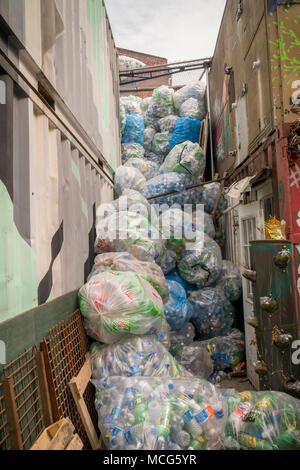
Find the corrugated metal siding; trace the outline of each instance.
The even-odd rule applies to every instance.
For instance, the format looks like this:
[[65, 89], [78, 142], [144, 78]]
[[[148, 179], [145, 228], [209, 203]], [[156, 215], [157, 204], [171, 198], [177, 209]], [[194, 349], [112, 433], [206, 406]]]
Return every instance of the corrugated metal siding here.
[[[94, 257], [96, 206], [101, 202], [109, 202], [113, 197], [112, 181], [107, 175], [110, 167], [115, 168], [120, 161], [118, 85], [116, 51], [103, 4], [95, 0], [86, 1], [76, 0], [47, 1], [35, 0], [7, 2], [0, 0], [0, 29], [5, 31], [0, 42], [1, 54], [0, 59], [0, 213], [0, 322], [35, 306], [80, 287], [90, 272]], [[41, 101], [36, 85], [42, 76], [43, 88], [52, 93], [55, 103], [55, 110]], [[55, 41], [45, 40], [45, 32], [42, 27], [46, 4], [51, 21], [47, 33], [55, 32]], [[8, 26], [14, 31], [16, 47], [11, 45], [5, 30]], [[103, 167], [97, 164], [98, 152], [103, 158]], [[33, 31], [30, 31], [29, 15], [32, 14]], [[21, 9], [23, 17], [19, 18]]]

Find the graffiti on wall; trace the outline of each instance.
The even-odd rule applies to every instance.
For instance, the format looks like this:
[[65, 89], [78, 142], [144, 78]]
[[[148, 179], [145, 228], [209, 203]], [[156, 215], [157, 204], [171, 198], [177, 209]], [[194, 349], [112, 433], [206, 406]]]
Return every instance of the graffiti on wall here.
[[289, 8], [293, 2], [293, 0], [268, 0], [267, 5], [269, 14], [272, 14], [275, 10], [276, 12], [277, 7], [281, 5], [287, 8]]
[[230, 131], [228, 105], [228, 90], [226, 78], [224, 78], [223, 87], [222, 102], [223, 112], [216, 127], [214, 134], [214, 139], [216, 152], [216, 156], [218, 161], [222, 161], [228, 154], [230, 150]]

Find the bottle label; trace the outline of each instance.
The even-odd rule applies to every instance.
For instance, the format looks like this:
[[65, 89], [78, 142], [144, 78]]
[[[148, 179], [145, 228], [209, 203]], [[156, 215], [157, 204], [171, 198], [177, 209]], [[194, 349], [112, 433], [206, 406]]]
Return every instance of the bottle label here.
[[207, 420], [213, 417], [214, 416], [214, 412], [212, 408], [209, 406], [205, 409], [204, 409], [199, 413], [195, 416], [197, 423], [201, 424], [205, 422]]
[[241, 404], [240, 403], [239, 407], [234, 410], [233, 414], [240, 416], [242, 416], [246, 414], [251, 408], [251, 403], [247, 402], [245, 402]]

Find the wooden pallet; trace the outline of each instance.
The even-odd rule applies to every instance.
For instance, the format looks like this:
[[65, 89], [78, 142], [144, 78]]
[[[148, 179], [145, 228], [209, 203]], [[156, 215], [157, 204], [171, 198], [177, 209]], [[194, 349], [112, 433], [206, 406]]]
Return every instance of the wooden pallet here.
[[86, 432], [93, 450], [98, 450], [104, 448], [103, 444], [102, 437], [99, 439], [88, 410], [84, 398], [84, 393], [92, 375], [91, 360], [90, 355], [91, 354], [87, 353], [85, 362], [77, 376], [72, 378], [69, 384], [78, 412], [80, 416]]
[[83, 444], [78, 434], [74, 434], [74, 427], [72, 423], [69, 418], [63, 418], [46, 428], [39, 437], [33, 445], [30, 450], [82, 450]]

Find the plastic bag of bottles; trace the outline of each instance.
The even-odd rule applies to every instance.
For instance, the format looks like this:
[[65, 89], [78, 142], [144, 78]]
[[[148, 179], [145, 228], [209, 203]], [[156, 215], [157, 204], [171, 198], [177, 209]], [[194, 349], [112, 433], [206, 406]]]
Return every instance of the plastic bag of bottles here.
[[125, 376], [129, 377], [136, 376], [160, 376], [169, 377], [188, 376], [184, 368], [180, 366], [174, 358], [162, 344], [152, 335], [150, 336], [137, 336], [123, 339], [119, 342], [111, 345], [103, 345], [96, 342], [91, 345], [91, 353], [92, 371], [93, 379], [99, 379], [110, 376]]
[[287, 394], [281, 392], [265, 391], [258, 392], [250, 391], [245, 391], [231, 395], [226, 398], [228, 410], [228, 416], [225, 431], [225, 439], [223, 443], [223, 448], [233, 450], [300, 450], [300, 401]]
[[170, 134], [166, 132], [161, 132], [163, 133], [156, 133], [152, 140], [151, 149], [152, 152], [163, 157], [164, 157], [168, 154], [170, 142], [171, 134]]
[[190, 117], [180, 117], [176, 123], [170, 142], [170, 151], [177, 145], [184, 142], [189, 141], [193, 143], [198, 142], [200, 130], [201, 121]]
[[172, 134], [175, 128], [176, 122], [178, 121], [179, 117], [175, 115], [169, 115], [159, 119], [158, 123], [160, 130], [160, 132], [166, 132], [170, 134]]
[[212, 374], [214, 370], [213, 362], [208, 351], [204, 348], [196, 341], [189, 345], [186, 345], [179, 349], [175, 357], [180, 365], [181, 365], [189, 372], [193, 375], [205, 379], [209, 379]]
[[189, 99], [192, 98], [196, 99], [200, 106], [200, 107], [205, 108], [205, 86], [202, 82], [198, 81], [197, 82], [191, 83], [183, 87], [174, 93], [174, 104], [177, 111], [179, 112], [181, 105]]
[[98, 254], [110, 252], [128, 252], [137, 258], [143, 261], [152, 261], [159, 257], [160, 253], [164, 250], [165, 242], [161, 237], [157, 227], [150, 224], [148, 219], [137, 213], [128, 211], [121, 211], [110, 214], [97, 225], [97, 235], [95, 243], [95, 252]]
[[145, 155], [145, 157], [146, 159], [155, 163], [160, 167], [164, 159], [165, 158], [161, 155], [158, 155], [152, 152], [150, 152]]
[[228, 260], [223, 260], [222, 265], [222, 269], [220, 277], [218, 283], [218, 285], [224, 289], [225, 296], [232, 302], [236, 301], [240, 298], [242, 291], [242, 279], [240, 273], [239, 268], [232, 263]]
[[185, 245], [185, 225], [188, 224], [188, 214], [185, 215], [183, 211], [179, 208], [174, 207], [167, 210], [163, 212], [160, 216], [159, 225], [160, 223], [160, 230], [164, 239], [168, 240], [168, 246], [172, 249], [177, 253], [181, 252]]
[[125, 189], [130, 189], [142, 192], [144, 188], [145, 182], [146, 184], [146, 179], [140, 171], [136, 168], [131, 167], [127, 167], [122, 165], [117, 168], [115, 173], [114, 184], [115, 194], [117, 198], [122, 194]]
[[175, 281], [167, 281], [169, 289], [169, 298], [167, 302], [164, 306], [164, 312], [166, 319], [170, 326], [172, 330], [177, 330], [183, 327], [187, 323], [189, 322], [194, 313], [192, 305], [187, 300], [187, 295], [184, 289], [180, 284]]
[[236, 329], [231, 329], [228, 335], [222, 336], [214, 337], [208, 340], [196, 342], [199, 346], [205, 348], [209, 353], [213, 362], [214, 368], [216, 370], [223, 370], [231, 368], [233, 369], [243, 362], [245, 358], [245, 346], [244, 335], [240, 330]]
[[144, 115], [144, 119], [145, 127], [147, 127], [149, 126], [155, 129], [157, 133], [158, 131], [159, 133], [159, 119], [160, 119], [157, 113], [156, 107], [150, 102], [150, 104], [147, 109]]
[[144, 148], [146, 153], [150, 153], [151, 151], [152, 141], [156, 133], [156, 131], [153, 127], [149, 126], [145, 128], [144, 133]]
[[137, 143], [129, 143], [125, 144], [122, 144], [121, 146], [122, 164], [126, 163], [129, 159], [134, 158], [143, 158], [145, 153], [144, 147], [141, 145]]
[[119, 56], [119, 70], [122, 71], [133, 69], [135, 69], [145, 67], [145, 64], [137, 59], [127, 56]]
[[125, 128], [126, 122], [126, 113], [124, 105], [121, 102], [120, 104], [120, 128], [121, 134], [122, 136]]
[[151, 161], [144, 158], [131, 158], [123, 165], [126, 167], [130, 167], [137, 168], [145, 178], [147, 180], [151, 179], [155, 176], [156, 176], [159, 170], [159, 166], [155, 163]]
[[160, 267], [155, 262], [151, 261], [146, 262], [139, 260], [129, 253], [127, 252], [113, 252], [111, 253], [106, 253], [100, 254], [95, 257], [94, 264], [90, 274], [88, 280], [93, 276], [102, 272], [111, 270], [113, 271], [124, 272], [128, 271], [135, 272], [144, 279], [148, 281], [158, 292], [164, 302], [168, 300], [169, 294], [169, 288], [163, 273]]
[[143, 146], [144, 144], [144, 129], [145, 127], [143, 117], [136, 113], [132, 114], [126, 114], [126, 123], [122, 137], [121, 144], [128, 143], [138, 143]]
[[161, 196], [157, 198], [148, 200], [152, 204], [165, 205], [170, 207], [175, 204], [183, 205], [184, 195], [184, 189], [190, 182], [189, 178], [184, 175], [172, 172], [174, 173], [169, 173], [161, 174], [147, 181], [143, 190], [143, 193], [146, 198], [152, 197], [161, 194], [167, 193], [171, 191], [178, 191], [172, 194]]
[[180, 276], [186, 281], [191, 284], [194, 284], [200, 288], [210, 286], [216, 282], [221, 274], [222, 266], [222, 257], [220, 248], [217, 243], [205, 234], [204, 235], [204, 241], [194, 244], [193, 249], [189, 248], [184, 251], [182, 257], [178, 263], [178, 268]]
[[212, 216], [209, 214], [205, 212], [204, 213], [204, 231], [210, 238], [214, 239], [215, 237], [215, 228]]
[[[220, 187], [220, 183], [216, 182], [202, 186], [200, 194], [198, 191], [200, 198], [200, 204], [204, 204], [204, 208], [205, 212], [211, 214], [214, 208], [216, 202]], [[221, 194], [216, 213], [217, 216], [219, 214], [227, 208], [227, 202], [223, 194]]]
[[156, 262], [161, 268], [164, 274], [165, 275], [166, 275], [171, 271], [175, 269], [177, 261], [178, 255], [175, 250], [168, 246], [168, 242], [156, 260]]
[[151, 102], [151, 97], [145, 97], [147, 98], [143, 98], [140, 103], [140, 106], [142, 114], [145, 114]]
[[128, 95], [130, 96], [122, 97], [120, 99], [120, 103], [125, 107], [125, 111], [127, 115], [136, 114], [140, 114], [141, 112], [140, 103], [141, 105], [141, 98], [137, 96], [133, 95]]
[[169, 350], [170, 346], [170, 331], [171, 333], [170, 327], [164, 317], [162, 321], [162, 324], [160, 330], [156, 330], [154, 333], [155, 338], [168, 350]]
[[155, 115], [160, 118], [162, 118], [173, 113], [174, 108], [174, 104], [173, 99], [174, 93], [173, 89], [165, 85], [155, 89], [152, 94], [151, 103], [155, 111]]
[[165, 377], [123, 377], [114, 376], [99, 380], [93, 380], [96, 390], [95, 406], [98, 413], [98, 424], [107, 450], [209, 450], [220, 449], [224, 436], [224, 429], [226, 421], [226, 402], [219, 390], [214, 386], [205, 380], [192, 377], [179, 379]]
[[194, 313], [192, 319], [194, 325], [202, 340], [203, 339], [209, 339], [218, 336], [224, 336], [229, 334], [233, 323], [234, 317], [233, 308], [231, 304], [224, 295], [223, 289], [216, 287], [209, 287], [191, 292], [188, 298], [189, 302], [194, 306]]
[[160, 169], [164, 173], [176, 172], [177, 173], [184, 174], [192, 178], [197, 178], [202, 177], [204, 172], [206, 163], [203, 151], [198, 143], [194, 143], [187, 141], [182, 143], [175, 146], [170, 152], [165, 159]]
[[137, 274], [132, 272], [123, 272], [112, 271], [108, 272], [104, 272], [94, 275], [79, 291], [79, 304], [81, 313], [84, 319], [84, 326], [87, 333], [91, 338], [101, 342], [110, 344], [118, 341], [123, 337], [129, 334], [139, 335], [143, 334], [147, 335], [152, 334], [161, 328], [163, 316], [163, 303], [161, 298], [155, 289], [144, 279]]
[[170, 343], [169, 352], [174, 356], [185, 346], [192, 344], [195, 336], [195, 328], [192, 323], [188, 322], [181, 329], [177, 330], [170, 331]]
[[191, 117], [195, 119], [201, 120], [205, 118], [206, 112], [204, 107], [200, 105], [199, 101], [196, 99], [191, 97], [180, 105], [179, 110], [179, 116], [182, 117], [187, 117], [187, 116]]
[[166, 275], [166, 280], [173, 280], [177, 282], [182, 285], [182, 286], [185, 290], [188, 293], [192, 291], [197, 289], [197, 288], [194, 284], [190, 284], [183, 279], [181, 277], [177, 269], [175, 269], [171, 271]]

